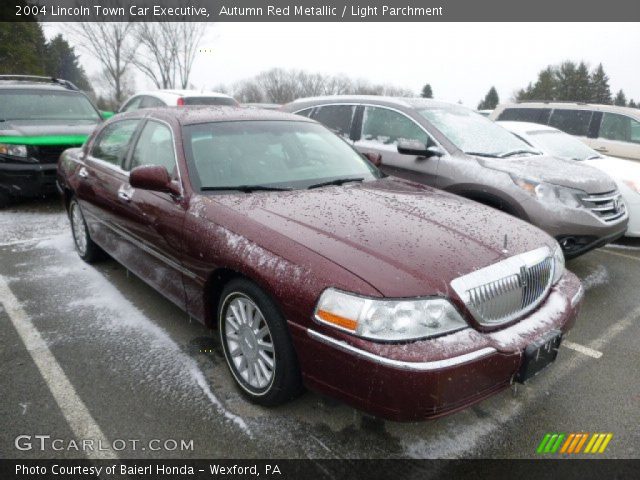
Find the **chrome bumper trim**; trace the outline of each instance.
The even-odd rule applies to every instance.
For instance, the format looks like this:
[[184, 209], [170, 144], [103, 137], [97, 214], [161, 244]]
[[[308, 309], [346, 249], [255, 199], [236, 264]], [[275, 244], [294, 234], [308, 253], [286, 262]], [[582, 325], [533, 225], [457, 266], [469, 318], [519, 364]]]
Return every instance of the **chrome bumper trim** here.
[[494, 353], [498, 350], [489, 346], [476, 351], [442, 360], [426, 362], [409, 362], [396, 360], [384, 357], [359, 349], [344, 342], [322, 334], [310, 329], [306, 329], [309, 337], [348, 353], [352, 354], [381, 365], [407, 371], [430, 371], [437, 370], [462, 364], [476, 360]]
[[570, 303], [572, 308], [576, 306], [581, 299], [583, 298], [584, 294], [584, 289], [582, 285], [581, 285], [576, 293], [571, 299]]

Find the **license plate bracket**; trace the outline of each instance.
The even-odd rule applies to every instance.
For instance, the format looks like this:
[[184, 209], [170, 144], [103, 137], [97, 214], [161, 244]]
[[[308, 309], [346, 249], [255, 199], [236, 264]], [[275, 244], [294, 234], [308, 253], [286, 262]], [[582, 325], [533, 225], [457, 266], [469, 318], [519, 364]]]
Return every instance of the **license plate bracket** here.
[[523, 360], [519, 370], [514, 379], [519, 383], [523, 383], [535, 376], [555, 361], [562, 339], [562, 332], [558, 330], [553, 330], [548, 332], [539, 339], [525, 347], [523, 354]]

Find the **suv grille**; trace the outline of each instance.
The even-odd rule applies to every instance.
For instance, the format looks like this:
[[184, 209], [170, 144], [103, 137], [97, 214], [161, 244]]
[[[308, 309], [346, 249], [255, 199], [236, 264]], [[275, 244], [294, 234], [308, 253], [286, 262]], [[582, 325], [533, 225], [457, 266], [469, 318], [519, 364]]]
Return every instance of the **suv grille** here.
[[77, 145], [59, 145], [57, 146], [39, 146], [34, 148], [33, 157], [38, 160], [38, 163], [57, 163], [60, 156], [64, 150], [75, 147]]
[[554, 262], [551, 250], [547, 246], [535, 250], [514, 256], [492, 265], [455, 279], [451, 282], [451, 286], [465, 303], [469, 310], [480, 324], [487, 326], [495, 326], [512, 321], [524, 315], [538, 306], [545, 298], [551, 287], [554, 271]]
[[599, 194], [592, 194], [581, 198], [582, 204], [602, 220], [606, 222], [612, 222], [624, 216], [626, 212], [626, 208], [619, 192], [616, 191]]

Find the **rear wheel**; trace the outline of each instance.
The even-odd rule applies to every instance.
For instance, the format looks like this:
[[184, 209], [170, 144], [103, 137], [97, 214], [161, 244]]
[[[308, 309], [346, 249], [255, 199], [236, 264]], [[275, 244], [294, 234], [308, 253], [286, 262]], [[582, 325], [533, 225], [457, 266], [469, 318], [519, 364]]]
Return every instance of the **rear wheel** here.
[[74, 242], [78, 255], [88, 263], [92, 263], [102, 258], [103, 253], [99, 246], [93, 242], [90, 237], [86, 223], [79, 204], [76, 199], [72, 199], [69, 206], [69, 215]]
[[241, 392], [252, 401], [261, 405], [270, 406], [281, 404], [298, 395], [301, 391], [301, 380], [298, 363], [285, 320], [279, 312], [271, 298], [252, 282], [244, 279], [234, 279], [223, 290], [218, 310], [219, 328], [220, 339], [228, 366]]

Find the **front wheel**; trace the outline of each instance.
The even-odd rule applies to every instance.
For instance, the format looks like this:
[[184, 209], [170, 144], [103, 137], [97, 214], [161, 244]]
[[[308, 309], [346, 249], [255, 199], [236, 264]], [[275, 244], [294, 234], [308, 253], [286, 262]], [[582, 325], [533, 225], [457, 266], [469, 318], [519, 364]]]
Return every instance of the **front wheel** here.
[[282, 316], [269, 296], [253, 283], [244, 279], [237, 279], [231, 281], [223, 290], [218, 310], [219, 334], [226, 361], [236, 383], [244, 395], [252, 401], [261, 405], [270, 406], [281, 404], [297, 396], [301, 391], [301, 379], [298, 363], [285, 320]]
[[88, 229], [81, 210], [79, 204], [76, 199], [70, 201], [69, 211], [69, 215], [74, 243], [78, 254], [82, 259], [88, 263], [92, 263], [102, 258], [102, 251], [98, 245], [94, 243], [89, 234]]

